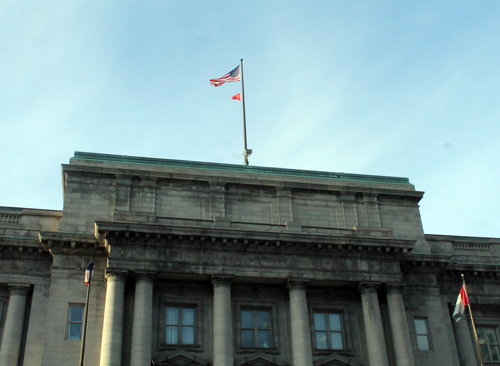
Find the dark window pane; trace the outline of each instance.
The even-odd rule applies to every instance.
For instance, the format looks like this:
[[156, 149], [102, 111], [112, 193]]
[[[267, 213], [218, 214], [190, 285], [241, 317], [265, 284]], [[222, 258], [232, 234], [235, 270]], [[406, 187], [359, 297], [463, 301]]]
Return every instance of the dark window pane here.
[[497, 344], [497, 337], [494, 329], [492, 328], [486, 328], [486, 334], [488, 339], [488, 343], [491, 344]]
[[81, 339], [81, 335], [82, 325], [81, 323], [69, 323], [68, 338], [71, 339]]
[[342, 334], [339, 332], [333, 332], [329, 335], [331, 335], [332, 349], [343, 349], [342, 338]]
[[428, 339], [429, 338], [425, 335], [417, 335], [417, 339], [419, 348], [419, 350], [428, 350], [430, 349]]
[[484, 332], [484, 328], [477, 328], [477, 330], [478, 340], [480, 344], [484, 344], [486, 343], [485, 338]]
[[178, 314], [179, 308], [167, 307], [166, 316], [166, 324], [173, 325], [177, 325], [178, 323]]
[[70, 309], [70, 314], [69, 321], [76, 322], [82, 322], [83, 318], [83, 311], [84, 307], [82, 306], [71, 306]]
[[328, 348], [327, 341], [327, 333], [325, 332], [315, 332], [316, 338], [316, 345], [318, 349], [326, 349]]
[[182, 327], [182, 344], [194, 344], [194, 327]]
[[488, 362], [486, 361], [491, 361], [489, 356], [488, 347], [487, 345], [481, 345], [480, 347], [483, 360], [483, 361]]
[[423, 319], [415, 319], [415, 323], [416, 333], [419, 334], [427, 334], [426, 321]]
[[266, 329], [270, 328], [269, 321], [269, 312], [267, 311], [258, 311], [257, 314], [257, 327], [260, 328], [266, 328]]
[[166, 326], [166, 343], [169, 344], [178, 344], [178, 327], [176, 326]]
[[187, 308], [183, 308], [182, 311], [182, 325], [194, 325], [194, 309]]
[[315, 330], [318, 330], [316, 331], [326, 330], [326, 327], [325, 314], [316, 313], [314, 314]]
[[242, 330], [242, 347], [245, 347], [250, 348], [255, 347], [255, 343], [254, 332], [253, 330]]
[[493, 346], [490, 348], [492, 361], [500, 361], [500, 355], [499, 346]]
[[258, 342], [257, 347], [262, 348], [269, 348], [270, 346], [270, 331], [268, 330], [258, 330]]
[[340, 314], [329, 314], [330, 327], [330, 331], [341, 331], [341, 325], [340, 318]]
[[242, 328], [253, 328], [253, 311], [243, 310], [241, 312], [241, 316]]

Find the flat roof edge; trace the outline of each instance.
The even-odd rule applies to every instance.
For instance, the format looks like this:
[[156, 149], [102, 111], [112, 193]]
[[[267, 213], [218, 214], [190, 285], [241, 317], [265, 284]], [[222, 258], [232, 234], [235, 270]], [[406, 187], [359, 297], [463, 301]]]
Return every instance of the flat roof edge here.
[[157, 166], [164, 166], [182, 168], [226, 171], [239, 173], [262, 174], [300, 177], [309, 178], [331, 179], [353, 181], [405, 185], [411, 185], [409, 178], [372, 175], [367, 175], [347, 173], [342, 173], [319, 171], [254, 166], [249, 166], [221, 163], [190, 161], [169, 159], [141, 157], [83, 152], [75, 151], [73, 159], [79, 160], [115, 163], [135, 164]]

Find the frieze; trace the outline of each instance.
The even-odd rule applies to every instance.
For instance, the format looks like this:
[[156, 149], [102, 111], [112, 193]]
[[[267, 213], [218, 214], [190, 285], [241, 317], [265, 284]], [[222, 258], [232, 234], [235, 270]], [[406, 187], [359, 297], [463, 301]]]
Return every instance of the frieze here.
[[121, 247], [117, 246], [110, 249], [110, 258], [115, 259], [119, 262], [121, 260], [143, 262], [156, 262], [160, 267], [165, 265], [174, 263], [207, 266], [220, 266], [254, 268], [291, 269], [297, 269], [336, 272], [343, 271], [379, 271], [383, 272], [399, 270], [399, 266], [397, 262], [375, 262], [354, 258], [350, 262], [333, 257], [321, 257], [317, 256], [313, 257], [292, 255], [281, 255], [250, 253], [228, 253], [205, 250], [183, 250], [168, 248], [150, 248], [146, 253], [144, 249], [133, 249], [129, 247]]

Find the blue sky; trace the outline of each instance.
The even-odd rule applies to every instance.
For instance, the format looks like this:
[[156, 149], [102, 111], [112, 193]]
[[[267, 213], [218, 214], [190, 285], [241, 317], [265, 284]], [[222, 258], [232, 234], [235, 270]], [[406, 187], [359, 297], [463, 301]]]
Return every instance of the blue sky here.
[[425, 233], [500, 237], [499, 212], [500, 106], [499, 99], [500, 83], [500, 1], [240, 1], [57, 1], [25, 1], [0, 2], [0, 163], [2, 173], [0, 205], [9, 206], [62, 209], [61, 163], [66, 163], [75, 151], [242, 164], [242, 104], [229, 98], [240, 91], [240, 82], [214, 88], [207, 81], [231, 71], [243, 57], [249, 146], [254, 152], [249, 161], [252, 165], [407, 177], [425, 195], [420, 204]]

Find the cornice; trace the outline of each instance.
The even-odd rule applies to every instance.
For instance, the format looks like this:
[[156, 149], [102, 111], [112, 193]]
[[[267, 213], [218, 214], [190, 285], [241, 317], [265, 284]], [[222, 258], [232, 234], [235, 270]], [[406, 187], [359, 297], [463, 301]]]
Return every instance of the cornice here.
[[39, 240], [42, 245], [45, 252], [49, 252], [53, 255], [91, 256], [96, 257], [103, 257], [107, 256], [105, 249], [99, 242], [95, 235], [79, 233], [65, 232], [39, 231]]
[[44, 261], [52, 261], [51, 256], [44, 252], [42, 247], [36, 238], [30, 237], [10, 237], [2, 236], [0, 239], [0, 259], [11, 260]]
[[362, 258], [388, 260], [402, 260], [413, 246], [416, 241], [385, 238], [350, 236], [313, 235], [312, 234], [281, 232], [269, 232], [224, 228], [206, 228], [171, 226], [151, 224], [122, 223], [97, 221], [96, 228], [101, 244], [109, 249], [109, 245], [178, 248], [198, 250], [228, 251], [271, 254], [290, 254], [314, 256], [325, 256], [351, 258]]

